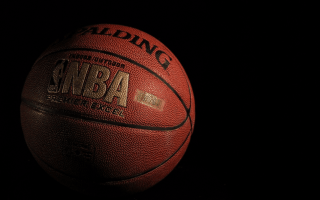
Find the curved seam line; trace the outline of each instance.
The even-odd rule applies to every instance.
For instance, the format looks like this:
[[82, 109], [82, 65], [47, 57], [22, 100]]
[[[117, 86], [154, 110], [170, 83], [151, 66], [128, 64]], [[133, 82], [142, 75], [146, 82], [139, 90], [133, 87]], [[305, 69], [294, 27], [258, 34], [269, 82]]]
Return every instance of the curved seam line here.
[[[136, 175], [132, 177], [119, 179], [113, 178], [108, 179], [104, 179], [104, 181], [96, 181], [96, 183], [105, 183], [109, 182], [124, 181], [132, 179], [146, 174], [160, 167], [168, 161], [175, 155], [179, 152], [179, 151], [185, 144], [189, 137], [191, 137], [191, 130], [190, 130], [186, 138], [177, 150], [169, 157], [161, 163], [155, 167], [142, 173]], [[78, 179], [78, 180], [89, 181], [85, 179], [80, 179], [80, 178], [68, 175], [61, 171], [54, 168], [49, 165], [42, 159], [36, 154], [34, 152], [31, 147], [28, 146], [31, 152], [33, 152], [33, 154], [37, 156], [37, 158], [43, 162], [46, 165], [50, 168], [66, 176]], [[93, 182], [95, 181], [90, 180]]]
[[38, 103], [22, 98], [22, 102], [24, 103], [31, 108], [39, 111], [53, 114], [57, 113], [62, 115], [65, 116], [73, 118], [78, 119], [89, 121], [104, 123], [120, 126], [134, 128], [149, 130], [157, 130], [162, 131], [173, 130], [179, 128], [183, 125], [184, 125], [187, 120], [190, 116], [188, 114], [185, 119], [179, 125], [171, 127], [158, 127], [146, 126], [130, 124], [123, 123], [119, 122], [104, 120], [94, 119], [90, 117], [81, 115], [83, 116], [80, 117], [76, 115], [80, 113], [69, 111], [58, 109], [60, 110], [58, 110], [48, 106], [41, 105]]

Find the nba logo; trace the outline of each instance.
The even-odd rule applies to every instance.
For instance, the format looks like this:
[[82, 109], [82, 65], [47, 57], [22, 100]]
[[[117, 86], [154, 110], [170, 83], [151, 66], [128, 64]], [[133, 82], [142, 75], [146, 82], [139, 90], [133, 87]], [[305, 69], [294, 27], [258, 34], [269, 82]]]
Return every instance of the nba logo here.
[[47, 89], [48, 93], [57, 93], [59, 92], [61, 88], [62, 78], [64, 77], [64, 73], [67, 65], [68, 65], [68, 60], [67, 60], [61, 59], [63, 60], [58, 60], [52, 74], [52, 76], [50, 80], [49, 85]]

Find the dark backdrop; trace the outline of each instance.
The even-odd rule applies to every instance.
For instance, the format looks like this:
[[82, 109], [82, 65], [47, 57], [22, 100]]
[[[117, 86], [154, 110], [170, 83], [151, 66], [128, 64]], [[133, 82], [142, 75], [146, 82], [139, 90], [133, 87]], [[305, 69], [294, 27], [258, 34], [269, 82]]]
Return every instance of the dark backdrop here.
[[19, 108], [21, 91], [27, 75], [36, 59], [47, 46], [59, 37], [73, 30], [86, 25], [104, 23], [127, 25], [141, 30], [150, 34], [161, 41], [173, 52], [183, 65], [189, 77], [194, 91], [196, 104], [196, 119], [195, 128], [188, 150], [176, 168], [162, 181], [152, 188], [129, 199], [226, 199], [253, 198], [258, 199], [282, 190], [281, 182], [289, 171], [284, 167], [288, 154], [281, 147], [286, 137], [285, 123], [289, 126], [288, 117], [292, 112], [291, 106], [297, 103], [297, 97], [288, 102], [284, 96], [297, 94], [305, 88], [298, 75], [305, 52], [300, 48], [307, 44], [303, 36], [305, 28], [303, 19], [296, 14], [287, 14], [275, 9], [264, 11], [259, 7], [255, 9], [239, 9], [237, 4], [230, 7], [223, 7], [211, 5], [183, 5], [158, 2], [146, 6], [137, 2], [130, 5], [97, 4], [86, 2], [86, 5], [72, 4], [49, 4], [41, 5], [19, 4], [8, 7], [9, 13], [2, 19], [8, 19], [2, 28], [3, 39], [7, 54], [2, 54], [6, 64], [2, 68], [4, 77], [1, 97], [3, 114], [6, 118], [2, 131], [3, 163], [6, 186], [1, 188], [5, 199], [94, 199], [72, 191], [57, 183], [44, 172], [34, 160], [25, 143], [21, 129]]

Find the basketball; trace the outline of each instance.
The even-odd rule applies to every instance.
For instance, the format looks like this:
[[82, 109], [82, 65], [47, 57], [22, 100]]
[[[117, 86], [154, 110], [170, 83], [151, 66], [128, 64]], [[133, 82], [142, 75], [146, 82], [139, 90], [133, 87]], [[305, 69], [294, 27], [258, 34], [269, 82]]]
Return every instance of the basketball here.
[[174, 54], [163, 44], [151, 35], [137, 29], [121, 25], [109, 24], [100, 24], [83, 27], [56, 40], [43, 52], [35, 62], [25, 82], [21, 97], [20, 113], [22, 129], [26, 143], [31, 153], [37, 162], [52, 178], [71, 189], [87, 194], [114, 196], [128, 195], [141, 192], [153, 186], [166, 177], [177, 165], [185, 153], [194, 129], [195, 119], [195, 103], [193, 91], [186, 72]]

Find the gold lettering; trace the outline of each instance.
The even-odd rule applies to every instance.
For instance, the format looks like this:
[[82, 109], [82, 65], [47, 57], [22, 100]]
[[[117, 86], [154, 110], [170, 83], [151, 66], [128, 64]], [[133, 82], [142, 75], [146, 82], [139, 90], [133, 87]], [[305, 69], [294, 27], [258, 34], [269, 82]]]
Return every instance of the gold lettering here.
[[[105, 94], [106, 90], [106, 85], [104, 82], [108, 79], [110, 75], [110, 71], [108, 68], [98, 65], [92, 65], [90, 72], [88, 76], [85, 88], [83, 94], [83, 96], [91, 98], [100, 98]], [[100, 78], [98, 78], [98, 75], [100, 71], [102, 74]], [[98, 88], [97, 91], [94, 91], [95, 86], [99, 87]]]
[[[111, 103], [113, 99], [113, 97], [118, 97], [117, 105], [121, 106], [126, 107], [127, 99], [128, 88], [129, 74], [121, 71], [118, 71], [113, 80], [105, 98], [104, 101]], [[121, 88], [118, 90], [119, 86]]]
[[79, 95], [81, 95], [82, 88], [84, 83], [87, 72], [90, 64], [88, 63], [83, 63], [80, 70], [80, 73], [78, 68], [79, 64], [78, 62], [71, 62], [67, 73], [66, 76], [62, 90], [62, 93], [68, 93], [72, 82], [72, 94]]

